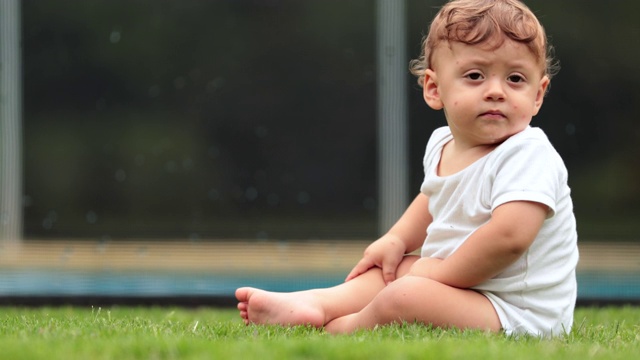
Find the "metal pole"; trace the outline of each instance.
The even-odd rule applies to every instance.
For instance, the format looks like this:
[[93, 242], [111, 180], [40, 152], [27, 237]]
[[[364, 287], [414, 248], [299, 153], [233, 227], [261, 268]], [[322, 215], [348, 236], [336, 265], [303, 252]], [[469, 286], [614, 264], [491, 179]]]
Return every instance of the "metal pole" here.
[[408, 185], [409, 170], [408, 165], [408, 146], [407, 125], [408, 121], [407, 88], [407, 75], [408, 61], [406, 53], [406, 31], [405, 0], [377, 0], [377, 71], [378, 91], [377, 95], [378, 105], [378, 151], [379, 233], [384, 233], [393, 225], [402, 214], [408, 205], [409, 200]]
[[20, 0], [0, 0], [0, 245], [20, 242], [22, 235], [22, 164], [21, 119], [22, 115], [21, 58], [20, 31], [21, 25]]

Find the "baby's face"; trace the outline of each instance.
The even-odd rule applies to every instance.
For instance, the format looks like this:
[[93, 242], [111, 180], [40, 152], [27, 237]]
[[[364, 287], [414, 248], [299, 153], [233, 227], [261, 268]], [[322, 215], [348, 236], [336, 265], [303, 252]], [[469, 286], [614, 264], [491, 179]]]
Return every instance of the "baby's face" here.
[[433, 109], [444, 109], [447, 120], [453, 135], [458, 143], [463, 142], [471, 146], [497, 144], [526, 128], [540, 109], [549, 80], [543, 73], [543, 67], [530, 51], [526, 45], [507, 39], [498, 48], [485, 45], [467, 45], [459, 42], [445, 43], [439, 46], [432, 55], [432, 67], [425, 78], [424, 91], [425, 100]]

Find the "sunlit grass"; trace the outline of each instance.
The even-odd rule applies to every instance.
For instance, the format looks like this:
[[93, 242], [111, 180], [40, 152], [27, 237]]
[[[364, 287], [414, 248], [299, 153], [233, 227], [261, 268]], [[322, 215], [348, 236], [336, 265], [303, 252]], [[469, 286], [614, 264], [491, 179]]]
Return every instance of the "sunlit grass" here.
[[640, 308], [628, 307], [594, 309], [584, 308], [576, 310], [574, 329], [569, 335], [553, 339], [540, 339], [533, 337], [512, 337], [501, 334], [488, 334], [483, 332], [433, 329], [415, 324], [384, 326], [371, 331], [362, 331], [346, 336], [334, 336], [317, 329], [307, 327], [243, 326], [235, 311], [215, 309], [115, 308], [0, 308], [0, 351], [2, 358], [17, 359], [232, 359], [240, 358], [279, 359], [311, 358], [316, 359], [426, 359], [460, 358], [521, 359], [560, 359], [575, 358], [630, 359], [640, 353]]

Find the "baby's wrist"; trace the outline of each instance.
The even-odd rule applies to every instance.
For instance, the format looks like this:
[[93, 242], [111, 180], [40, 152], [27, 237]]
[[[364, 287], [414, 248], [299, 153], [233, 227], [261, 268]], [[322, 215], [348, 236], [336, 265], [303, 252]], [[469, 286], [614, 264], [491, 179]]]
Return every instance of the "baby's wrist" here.
[[407, 246], [403, 239], [399, 235], [392, 233], [387, 233], [384, 237], [384, 239], [385, 243], [390, 244], [390, 246], [394, 247], [401, 248], [403, 253], [406, 254], [407, 252]]

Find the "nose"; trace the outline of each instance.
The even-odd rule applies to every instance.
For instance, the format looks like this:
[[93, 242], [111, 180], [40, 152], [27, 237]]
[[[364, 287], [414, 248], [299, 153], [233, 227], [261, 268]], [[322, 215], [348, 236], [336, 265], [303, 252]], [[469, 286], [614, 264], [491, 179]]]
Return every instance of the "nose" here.
[[486, 81], [486, 88], [484, 98], [489, 101], [501, 101], [505, 99], [504, 85], [497, 76], [493, 76]]

